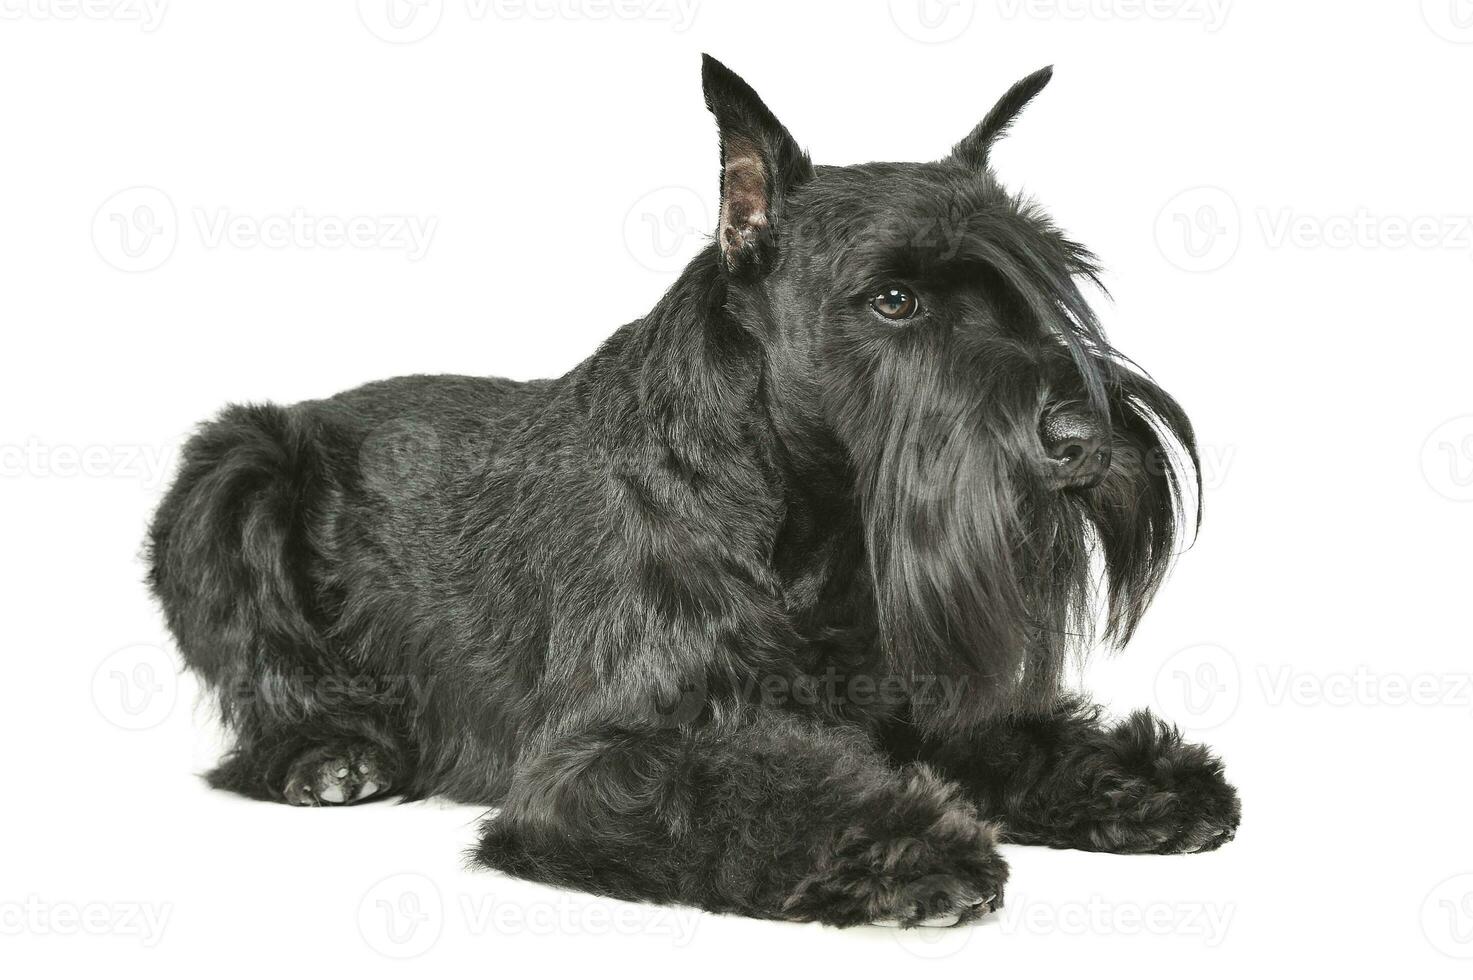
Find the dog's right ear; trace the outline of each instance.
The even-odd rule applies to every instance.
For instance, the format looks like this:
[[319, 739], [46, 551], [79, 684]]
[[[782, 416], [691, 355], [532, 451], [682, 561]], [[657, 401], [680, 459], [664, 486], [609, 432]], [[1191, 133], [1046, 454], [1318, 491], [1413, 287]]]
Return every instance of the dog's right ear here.
[[717, 119], [720, 141], [721, 170], [720, 191], [721, 202], [717, 242], [725, 270], [739, 276], [760, 275], [770, 267], [784, 201], [790, 191], [812, 176], [812, 163], [786, 129], [745, 81], [709, 55], [703, 55], [702, 78], [706, 105]]
[[1014, 84], [971, 132], [952, 149], [951, 158], [976, 169], [981, 169], [987, 166], [989, 152], [993, 144], [1005, 135], [1016, 118], [1050, 81], [1053, 73], [1052, 65], [1032, 73]]

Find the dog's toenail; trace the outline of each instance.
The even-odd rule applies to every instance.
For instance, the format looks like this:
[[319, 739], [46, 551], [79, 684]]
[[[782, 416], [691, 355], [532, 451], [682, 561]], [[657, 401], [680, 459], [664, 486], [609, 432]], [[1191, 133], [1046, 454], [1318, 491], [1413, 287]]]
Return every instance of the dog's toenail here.
[[345, 766], [337, 770], [335, 774], [338, 778], [345, 778], [348, 774], [349, 770]]

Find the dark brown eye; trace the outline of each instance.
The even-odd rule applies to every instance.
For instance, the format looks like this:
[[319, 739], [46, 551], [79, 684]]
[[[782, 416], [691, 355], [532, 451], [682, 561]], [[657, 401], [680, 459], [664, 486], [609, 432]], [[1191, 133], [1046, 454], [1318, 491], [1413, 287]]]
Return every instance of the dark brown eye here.
[[919, 308], [918, 299], [906, 288], [899, 285], [884, 288], [871, 302], [872, 309], [881, 316], [890, 320], [905, 320], [915, 315]]

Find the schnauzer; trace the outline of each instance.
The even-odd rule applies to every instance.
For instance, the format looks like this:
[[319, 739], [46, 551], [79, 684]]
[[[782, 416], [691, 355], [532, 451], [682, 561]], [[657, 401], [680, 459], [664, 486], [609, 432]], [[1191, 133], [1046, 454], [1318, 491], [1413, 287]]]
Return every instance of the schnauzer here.
[[1115, 724], [1067, 688], [1066, 669], [1090, 645], [1128, 640], [1201, 506], [1192, 427], [1177, 402], [1108, 343], [1085, 297], [1098, 265], [1035, 205], [1002, 189], [989, 164], [990, 148], [1051, 77], [1047, 68], [1017, 83], [940, 162], [816, 166], [746, 82], [707, 56], [703, 92], [720, 130], [720, 203], [717, 233], [648, 315], [619, 329], [585, 362], [555, 381], [421, 375], [374, 383], [317, 402], [231, 406], [195, 434], [150, 530], [150, 581], [185, 660], [214, 692], [235, 744], [208, 781], [249, 797], [308, 806], [434, 796], [498, 808], [483, 826], [476, 859], [507, 874], [600, 894], [782, 920], [912, 925], [969, 921], [1001, 905], [1007, 872], [999, 842], [1142, 854], [1209, 851], [1234, 836], [1240, 805], [1215, 756], [1143, 711]]

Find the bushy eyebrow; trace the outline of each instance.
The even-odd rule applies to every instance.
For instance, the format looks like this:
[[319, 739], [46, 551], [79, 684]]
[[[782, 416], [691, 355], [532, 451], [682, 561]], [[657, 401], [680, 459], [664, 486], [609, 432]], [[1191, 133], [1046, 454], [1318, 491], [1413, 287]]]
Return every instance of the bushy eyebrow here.
[[833, 289], [859, 296], [892, 278], [921, 287], [924, 283], [956, 281], [986, 270], [1040, 327], [1068, 349], [1084, 380], [1091, 404], [1104, 407], [1115, 354], [1080, 286], [1091, 283], [1102, 291], [1097, 260], [1089, 251], [1063, 234], [1040, 209], [1026, 201], [1003, 197], [980, 203], [969, 202], [966, 208], [919, 210], [908, 216], [893, 209], [878, 220], [844, 226], [828, 241], [830, 260], [824, 271]]

